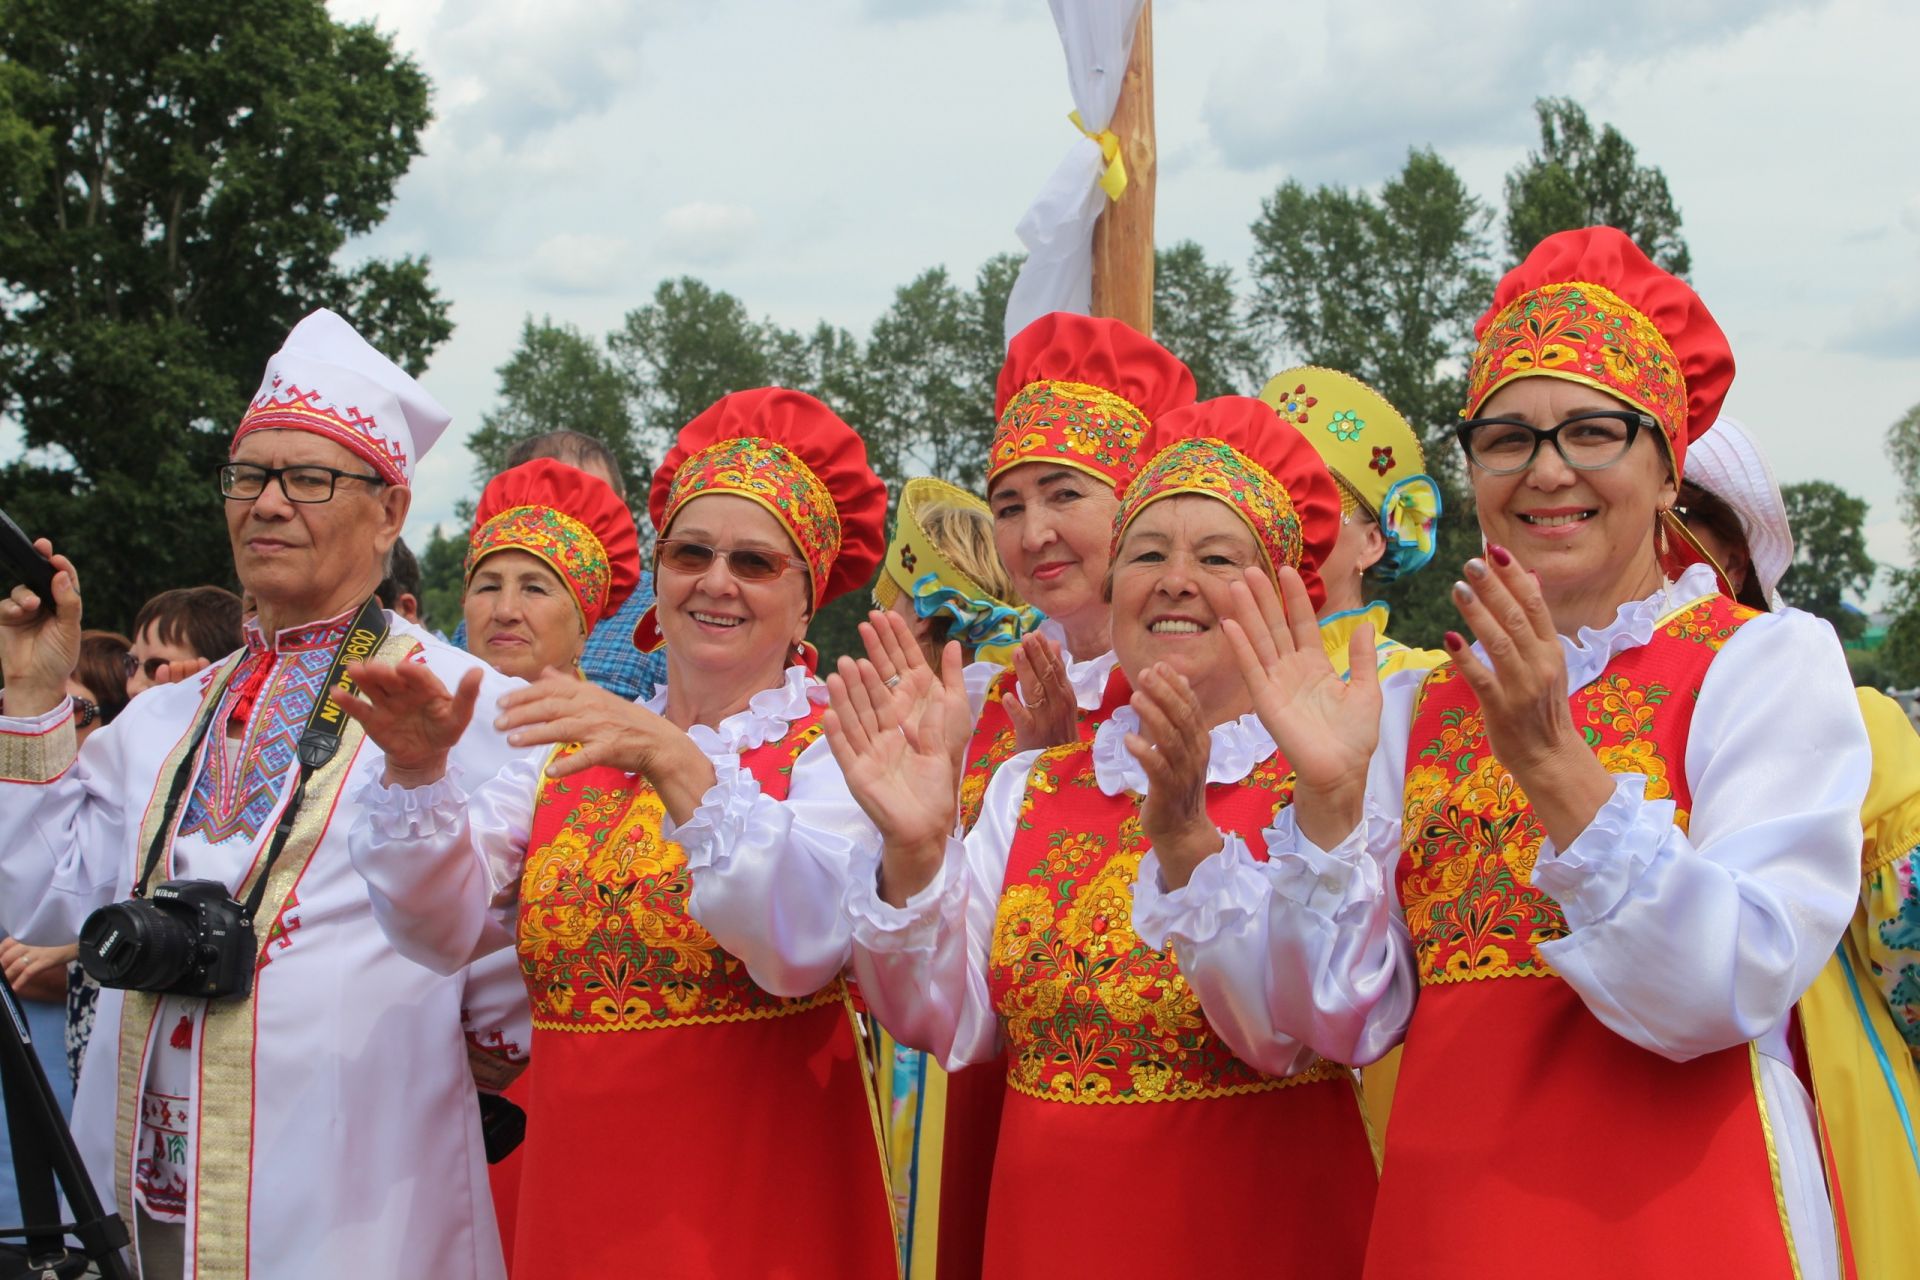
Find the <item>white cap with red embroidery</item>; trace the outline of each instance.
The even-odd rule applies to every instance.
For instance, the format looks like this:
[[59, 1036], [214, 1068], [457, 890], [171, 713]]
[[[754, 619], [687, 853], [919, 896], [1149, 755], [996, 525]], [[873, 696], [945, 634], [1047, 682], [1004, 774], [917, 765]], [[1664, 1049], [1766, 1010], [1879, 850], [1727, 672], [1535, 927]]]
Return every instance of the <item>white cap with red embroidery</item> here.
[[416, 465], [450, 424], [451, 414], [411, 376], [370, 345], [347, 321], [332, 311], [320, 308], [296, 325], [279, 351], [268, 362], [263, 380], [233, 438], [234, 446], [250, 431], [270, 429], [306, 430], [329, 437], [359, 455], [391, 484], [409, 485]]

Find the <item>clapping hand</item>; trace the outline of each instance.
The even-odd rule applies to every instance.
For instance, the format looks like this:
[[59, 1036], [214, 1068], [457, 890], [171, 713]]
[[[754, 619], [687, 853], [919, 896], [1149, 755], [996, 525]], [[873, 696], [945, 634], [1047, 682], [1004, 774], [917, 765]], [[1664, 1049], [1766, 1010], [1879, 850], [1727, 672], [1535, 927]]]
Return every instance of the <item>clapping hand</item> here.
[[1078, 731], [1079, 707], [1057, 644], [1036, 632], [1022, 640], [1015, 652], [1013, 666], [1018, 682], [1018, 693], [1009, 691], [1001, 701], [1015, 732], [1015, 751], [1027, 751], [1062, 745], [1074, 741]]
[[1140, 719], [1139, 732], [1128, 733], [1123, 742], [1147, 775], [1148, 785], [1141, 812], [1142, 831], [1159, 859], [1163, 881], [1169, 889], [1183, 888], [1200, 862], [1222, 848], [1222, 837], [1205, 810], [1205, 793], [1211, 744], [1210, 728], [1202, 721], [1199, 703], [1187, 679], [1164, 663], [1156, 663], [1142, 673], [1130, 703]]
[[[896, 719], [903, 722], [911, 717], [914, 706], [943, 685], [944, 672], [959, 670], [962, 664], [960, 644], [950, 640], [942, 653], [939, 673], [929, 666], [922, 649], [906, 620], [893, 612], [875, 610], [857, 627], [870, 663], [890, 693]], [[965, 751], [972, 734], [971, 707], [950, 708], [944, 719], [945, 738], [956, 763], [964, 761]]]
[[1465, 581], [1454, 584], [1453, 601], [1484, 650], [1484, 659], [1474, 654], [1460, 635], [1449, 633], [1445, 642], [1457, 672], [1475, 694], [1483, 714], [1489, 747], [1523, 789], [1556, 848], [1566, 848], [1585, 828], [1613, 792], [1612, 780], [1574, 726], [1569, 705], [1569, 679], [1564, 650], [1539, 585], [1505, 548], [1490, 545], [1487, 558], [1468, 561]]
[[386, 755], [386, 784], [411, 788], [432, 784], [444, 775], [450, 752], [470, 724], [482, 681], [480, 668], [468, 670], [452, 693], [424, 663], [405, 660], [397, 663], [366, 662], [348, 663], [347, 672], [358, 689], [354, 694], [339, 686], [333, 694], [344, 712], [363, 726], [368, 736]]
[[1311, 841], [1326, 849], [1346, 838], [1362, 818], [1367, 770], [1378, 739], [1381, 698], [1371, 625], [1357, 627], [1349, 645], [1349, 679], [1342, 680], [1325, 654], [1318, 624], [1303, 581], [1295, 569], [1281, 568], [1278, 588], [1256, 569], [1230, 585], [1231, 613], [1222, 624], [1258, 715], [1296, 775], [1295, 808], [1299, 830]]
[[943, 663], [942, 680], [901, 717], [894, 697], [872, 662], [842, 658], [828, 681], [830, 705], [823, 719], [828, 740], [852, 795], [880, 831], [884, 844], [879, 892], [884, 900], [898, 907], [933, 880], [943, 860], [948, 836], [954, 831], [958, 816], [958, 764], [949, 746], [947, 719], [957, 708], [964, 717], [966, 701], [956, 662]]

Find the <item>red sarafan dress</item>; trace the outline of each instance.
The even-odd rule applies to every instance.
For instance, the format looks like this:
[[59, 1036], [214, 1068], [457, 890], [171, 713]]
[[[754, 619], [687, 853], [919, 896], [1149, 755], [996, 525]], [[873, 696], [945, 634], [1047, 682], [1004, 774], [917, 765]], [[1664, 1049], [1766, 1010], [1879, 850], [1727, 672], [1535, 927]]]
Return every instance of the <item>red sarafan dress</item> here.
[[[993, 1278], [1065, 1275], [1342, 1277], [1359, 1275], [1377, 1178], [1352, 1074], [1323, 1060], [1290, 1077], [1266, 1075], [1238, 1058], [1214, 1033], [1172, 954], [1147, 947], [1132, 929], [1133, 884], [1145, 851], [1138, 793], [1106, 794], [1097, 783], [1090, 743], [1041, 752], [1028, 777], [994, 925], [987, 982], [1007, 1048], [1007, 1094], [994, 1167], [983, 1271]], [[1205, 807], [1220, 828], [1254, 838], [1291, 799], [1292, 772], [1274, 752], [1239, 782], [1209, 784]]]
[[[1420, 991], [1406, 1034], [1368, 1259], [1367, 1277], [1489, 1276], [1781, 1278], [1797, 1276], [1779, 1183], [1779, 1159], [1759, 1082], [1758, 1049], [1747, 1043], [1679, 1062], [1640, 1047], [1602, 1024], [1535, 948], [1570, 932], [1559, 905], [1531, 882], [1545, 831], [1511, 776], [1491, 754], [1477, 700], [1450, 666], [1429, 677], [1416, 703], [1407, 755], [1406, 804], [1398, 888], [1415, 951]], [[1646, 775], [1648, 799], [1672, 798], [1683, 830], [1692, 801], [1683, 763], [1698, 690], [1711, 660], [1753, 612], [1716, 595], [1677, 616], [1570, 697], [1573, 720], [1608, 770]]]
[[[570, 1277], [888, 1277], [896, 1273], [889, 1202], [874, 1120], [842, 979], [797, 1000], [770, 995], [688, 913], [689, 878], [682, 848], [662, 836], [663, 805], [650, 785], [633, 775], [599, 767], [541, 786], [522, 882], [518, 947], [533, 1009], [534, 1045], [512, 1273], [516, 1280]], [[817, 710], [778, 739], [740, 753], [764, 795], [784, 800], [796, 758], [821, 733]]]
[[[998, 1058], [953, 1072], [948, 1079], [944, 1120], [938, 1224], [938, 1269], [940, 1280], [964, 1280], [981, 1275], [987, 1207], [996, 1145], [1006, 1091], [1006, 1063]], [[980, 804], [993, 773], [1016, 753], [1015, 731], [1002, 699], [1016, 687], [1010, 668], [992, 678], [968, 750], [962, 784], [962, 823], [969, 830], [979, 816]], [[1096, 728], [1131, 697], [1131, 687], [1118, 667], [1112, 663], [1098, 707], [1079, 712], [1079, 742], [1089, 742]]]

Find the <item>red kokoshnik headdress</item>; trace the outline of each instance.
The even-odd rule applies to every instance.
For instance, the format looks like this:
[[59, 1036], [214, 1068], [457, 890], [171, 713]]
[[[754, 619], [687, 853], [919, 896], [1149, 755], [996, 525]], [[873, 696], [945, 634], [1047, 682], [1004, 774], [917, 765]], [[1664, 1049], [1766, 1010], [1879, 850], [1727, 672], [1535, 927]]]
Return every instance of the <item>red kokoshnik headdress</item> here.
[[[801, 392], [779, 388], [760, 388], [727, 394], [684, 427], [653, 477], [648, 511], [659, 535], [665, 537], [682, 505], [699, 496], [730, 493], [758, 503], [778, 519], [806, 564], [814, 611], [843, 594], [870, 581], [885, 552], [886, 485], [871, 470], [862, 438], [823, 402]], [[644, 650], [659, 645], [652, 609], [647, 611], [636, 630], [636, 641]]]
[[1668, 444], [1676, 480], [1681, 474], [1687, 444], [1715, 422], [1735, 372], [1727, 337], [1689, 284], [1654, 264], [1625, 233], [1607, 226], [1560, 232], [1545, 239], [1498, 284], [1490, 310], [1476, 323], [1477, 346], [1469, 371], [1465, 416], [1475, 416], [1495, 390], [1520, 377], [1551, 376], [1593, 387], [1653, 416]]
[[996, 386], [997, 423], [990, 446], [986, 487], [1009, 468], [1028, 462], [1047, 462], [1083, 470], [1119, 491], [1132, 478], [1140, 436], [1158, 415], [1195, 402], [1196, 381], [1186, 366], [1162, 346], [1121, 321], [1055, 311], [1032, 322], [1012, 339]]
[[1222, 396], [1176, 410], [1157, 420], [1140, 441], [1141, 466], [1122, 496], [1114, 533], [1115, 553], [1128, 525], [1152, 502], [1182, 494], [1201, 494], [1228, 504], [1246, 524], [1265, 559], [1270, 577], [1283, 565], [1298, 569], [1316, 609], [1324, 602], [1325, 589], [1318, 570], [1340, 535], [1341, 513], [1339, 488], [1318, 452], [1294, 427], [1278, 419], [1269, 404], [1251, 397]]
[[553, 569], [571, 589], [585, 631], [590, 632], [599, 620], [617, 611], [637, 586], [640, 570], [638, 539], [632, 515], [610, 485], [597, 476], [549, 458], [539, 458], [495, 475], [480, 495], [463, 575], [468, 583], [487, 556], [506, 549], [530, 553]]

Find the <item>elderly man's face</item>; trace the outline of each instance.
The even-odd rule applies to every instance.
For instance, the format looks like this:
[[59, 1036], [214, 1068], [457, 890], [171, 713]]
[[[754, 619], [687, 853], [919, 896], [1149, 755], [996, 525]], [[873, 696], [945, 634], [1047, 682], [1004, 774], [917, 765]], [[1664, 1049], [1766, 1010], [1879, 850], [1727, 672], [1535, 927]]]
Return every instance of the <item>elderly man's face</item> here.
[[[261, 606], [263, 620], [279, 627], [330, 617], [359, 603], [380, 582], [385, 554], [399, 535], [410, 499], [408, 490], [343, 476], [336, 481], [333, 499], [319, 503], [293, 503], [286, 496], [277, 479], [269, 482], [257, 499], [224, 501], [237, 576], [245, 589]], [[246, 434], [232, 454], [232, 461], [272, 468], [317, 464], [357, 476], [374, 475], [372, 467], [343, 446], [318, 434], [294, 430], [261, 430]]]

